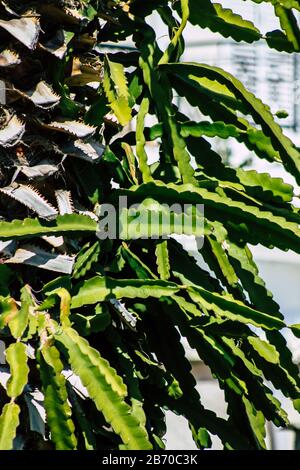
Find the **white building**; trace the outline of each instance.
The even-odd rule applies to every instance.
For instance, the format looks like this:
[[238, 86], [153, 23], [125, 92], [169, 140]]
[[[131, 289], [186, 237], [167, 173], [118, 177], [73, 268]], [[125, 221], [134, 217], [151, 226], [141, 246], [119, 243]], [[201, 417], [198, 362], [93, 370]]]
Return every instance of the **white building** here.
[[[289, 117], [281, 121], [281, 125], [295, 131], [300, 127], [300, 117], [299, 113], [300, 95], [299, 91], [300, 85], [300, 56], [277, 51], [269, 48], [264, 41], [252, 44], [234, 42], [231, 38], [226, 39], [207, 30], [202, 30], [198, 27], [189, 26], [185, 33], [187, 48], [183, 61], [189, 61], [202, 62], [221, 67], [239, 78], [247, 88], [269, 105], [274, 113], [280, 110], [287, 110]], [[222, 0], [222, 6], [233, 9], [235, 13], [239, 14], [245, 19], [253, 22], [258, 29], [264, 34], [279, 28], [279, 20], [274, 14], [273, 6], [267, 3], [257, 4], [251, 1], [235, 0]]]

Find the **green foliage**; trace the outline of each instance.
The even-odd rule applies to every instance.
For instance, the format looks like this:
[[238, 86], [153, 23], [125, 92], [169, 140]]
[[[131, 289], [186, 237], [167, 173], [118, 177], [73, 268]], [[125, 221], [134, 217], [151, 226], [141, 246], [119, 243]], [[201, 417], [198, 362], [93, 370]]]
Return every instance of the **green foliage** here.
[[[300, 153], [277, 122], [284, 112], [275, 115], [235, 77], [222, 69], [204, 64], [181, 62], [186, 26], [190, 23], [240, 42], [259, 43], [290, 53], [299, 53], [300, 33], [293, 11], [300, 11], [299, 1], [270, 1], [282, 29], [262, 35], [255, 25], [218, 2], [207, 0], [113, 1], [83, 0], [23, 1], [7, 0], [0, 5], [1, 55], [0, 79], [6, 83], [6, 104], [0, 105], [0, 229], [1, 251], [0, 280], [0, 340], [5, 342], [8, 380], [0, 398], [0, 450], [13, 449], [16, 436], [25, 450], [32, 445], [27, 395], [34, 388], [43, 393], [47, 427], [40, 441], [56, 449], [164, 449], [166, 408], [186, 418], [197, 448], [210, 448], [212, 435], [218, 435], [226, 449], [265, 449], [266, 420], [283, 427], [288, 426], [287, 415], [269, 387], [279, 389], [299, 411], [300, 378], [282, 332], [287, 327], [299, 339], [300, 324], [287, 326], [283, 314], [260, 275], [249, 246], [259, 244], [300, 253], [300, 214], [292, 202], [299, 189], [279, 178], [226, 164], [205, 138], [235, 139], [239, 145], [246, 145], [253, 158], [263, 158], [284, 169], [300, 183]], [[184, 337], [217, 380], [227, 403], [228, 420], [222, 419], [203, 406], [190, 365], [181, 342]], [[201, 266], [172, 235], [182, 235], [182, 215], [173, 210], [170, 224], [166, 204], [204, 207], [203, 226], [196, 227], [191, 216], [184, 233], [195, 236], [204, 262]], [[118, 226], [115, 239], [105, 238], [105, 230], [97, 232], [101, 208], [110, 203], [116, 209]], [[167, 29], [169, 46], [163, 52], [158, 40]], [[118, 208], [118, 198], [122, 195], [136, 207]], [[149, 164], [149, 148], [155, 148], [158, 158], [154, 165]], [[200, 110], [198, 123], [190, 118], [188, 107]], [[186, 116], [178, 105], [178, 94], [187, 102]], [[120, 52], [121, 42], [127, 39], [134, 43]], [[153, 11], [159, 24], [151, 27]], [[196, 215], [192, 209], [186, 209], [186, 216]], [[263, 0], [254, 0], [258, 10]], [[156, 220], [150, 225], [149, 213]]]
[[131, 119], [131, 109], [129, 105], [129, 91], [127, 86], [127, 82], [125, 74], [123, 65], [118, 63], [112, 62], [107, 58], [103, 81], [103, 86], [107, 99], [112, 110], [115, 114], [120, 124], [125, 126]]
[[16, 436], [16, 430], [19, 424], [19, 417], [20, 409], [18, 405], [13, 402], [5, 404], [2, 410], [2, 413], [0, 417], [0, 450], [13, 450], [13, 441]]
[[179, 291], [180, 287], [174, 283], [170, 283], [163, 281], [128, 279], [116, 279], [105, 277], [95, 277], [83, 282], [83, 284], [78, 286], [78, 292], [73, 296], [71, 308], [76, 309], [86, 305], [93, 304], [114, 298], [119, 299], [125, 298], [136, 299], [134, 298], [143, 299], [150, 297], [160, 298], [162, 296], [170, 296]]
[[241, 41], [242, 40], [251, 43], [260, 39], [261, 35], [259, 31], [252, 22], [245, 20], [241, 16], [236, 14], [230, 9], [224, 9], [220, 3], [211, 2], [210, 0], [203, 0], [200, 5], [196, 0], [191, 0], [190, 5], [191, 13], [190, 18], [190, 22], [203, 28], [209, 28], [214, 32], [218, 32], [225, 37], [231, 37], [237, 41]]
[[27, 383], [29, 370], [27, 363], [26, 347], [24, 343], [18, 342], [20, 343], [12, 343], [6, 350], [6, 360], [10, 367], [10, 377], [7, 383], [7, 395], [11, 398], [15, 398], [22, 394], [23, 390]]
[[86, 232], [88, 231], [95, 232], [97, 225], [95, 221], [84, 215], [75, 214], [58, 216], [53, 222], [47, 222], [36, 219], [15, 220], [11, 222], [0, 222], [0, 239], [4, 240], [14, 238], [25, 238], [37, 236], [38, 237], [45, 235], [50, 235], [52, 234], [59, 235], [65, 232]]
[[45, 345], [42, 350], [38, 355], [38, 361], [42, 385], [42, 389], [44, 393], [44, 403], [46, 411], [47, 420], [51, 433], [51, 438], [57, 450], [71, 450], [76, 449], [77, 442], [74, 433], [75, 428], [71, 418], [71, 409], [67, 400], [68, 396], [66, 385], [66, 380], [62, 373], [63, 369], [63, 365], [60, 359], [58, 350], [53, 346]]
[[115, 432], [120, 435], [126, 448], [133, 450], [151, 449], [152, 447], [149, 441], [145, 427], [136, 418], [130, 407], [124, 400], [127, 395], [127, 388], [122, 379], [113, 368], [111, 368], [108, 362], [99, 355], [98, 351], [90, 347], [85, 339], [79, 337], [78, 333], [70, 328], [67, 328], [56, 334], [56, 340], [67, 349], [72, 369], [80, 378], [83, 384], [87, 389], [90, 397], [95, 403], [98, 410], [103, 413], [106, 422], [110, 424]]

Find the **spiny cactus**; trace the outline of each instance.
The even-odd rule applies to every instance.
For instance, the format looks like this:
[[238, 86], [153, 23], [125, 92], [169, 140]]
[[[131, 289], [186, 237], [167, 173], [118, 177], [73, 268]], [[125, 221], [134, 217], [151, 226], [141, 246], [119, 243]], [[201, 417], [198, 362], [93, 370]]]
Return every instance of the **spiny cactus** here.
[[[10, 378], [0, 386], [0, 449], [24, 448], [89, 449], [164, 449], [166, 408], [186, 418], [197, 448], [211, 447], [211, 435], [217, 435], [227, 449], [264, 449], [266, 421], [285, 427], [289, 420], [266, 380], [281, 391], [299, 409], [299, 375], [281, 330], [287, 327], [283, 314], [260, 276], [248, 245], [257, 244], [300, 252], [299, 210], [293, 204], [295, 189], [281, 179], [225, 164], [206, 138], [233, 138], [250, 150], [255, 158], [264, 158], [285, 168], [300, 183], [300, 152], [281, 129], [271, 111], [236, 78], [219, 68], [203, 64], [179, 62], [184, 51], [184, 30], [188, 22], [243, 42], [265, 41], [271, 48], [298, 53], [300, 33], [293, 12], [300, 9], [297, 1], [273, 2], [275, 14], [280, 18], [282, 30], [263, 35], [253, 23], [209, 0], [47, 1], [0, 1], [0, 79], [6, 97], [0, 109], [0, 340], [5, 342], [6, 361], [0, 372]], [[180, 339], [185, 338], [211, 370], [224, 393], [229, 418], [225, 420], [203, 406]], [[166, 204], [186, 206], [187, 234], [205, 238], [200, 251], [206, 266], [202, 268], [172, 235], [182, 233], [181, 214], [171, 209], [171, 219], [166, 221]], [[108, 204], [119, 212], [114, 240], [107, 237], [107, 227], [102, 224], [102, 209]], [[36, 396], [44, 402], [46, 423], [31, 420]], [[202, 117], [195, 123], [178, 108], [178, 96], [184, 97], [188, 115], [196, 107]], [[165, 52], [160, 49], [158, 39], [167, 30], [170, 42]], [[204, 204], [203, 225], [195, 227], [193, 217]], [[149, 147], [156, 150], [156, 161], [150, 164], [148, 152]], [[130, 207], [119, 208], [118, 197], [126, 197]], [[291, 325], [290, 330], [299, 337], [299, 325]], [[123, 221], [134, 221], [126, 232]], [[153, 11], [160, 26], [152, 25]], [[149, 225], [149, 213], [157, 222]]]

